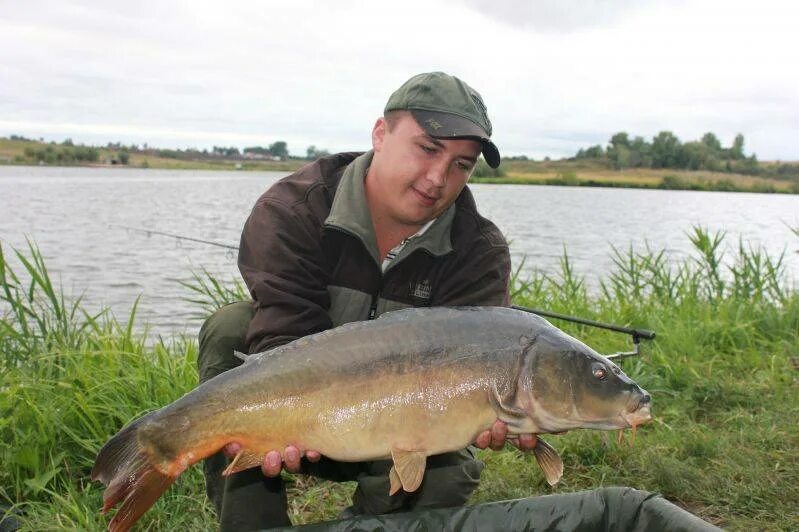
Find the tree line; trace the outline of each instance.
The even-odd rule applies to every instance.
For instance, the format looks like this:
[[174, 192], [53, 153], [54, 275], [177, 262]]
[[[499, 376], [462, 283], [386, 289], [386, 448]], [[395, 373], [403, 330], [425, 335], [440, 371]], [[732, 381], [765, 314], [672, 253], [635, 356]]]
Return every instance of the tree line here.
[[9, 140], [30, 142], [36, 144], [24, 147], [23, 154], [17, 157], [17, 162], [26, 162], [54, 164], [79, 164], [85, 162], [95, 163], [100, 160], [102, 147], [112, 152], [113, 164], [128, 164], [131, 153], [142, 153], [160, 157], [187, 160], [199, 158], [214, 158], [218, 157], [235, 159], [248, 158], [261, 158], [284, 161], [291, 159], [300, 159], [315, 160], [330, 153], [327, 149], [318, 148], [314, 145], [308, 146], [304, 157], [290, 154], [287, 142], [279, 140], [265, 146], [251, 146], [240, 149], [234, 146], [213, 146], [210, 150], [206, 148], [201, 150], [196, 148], [177, 149], [157, 148], [149, 146], [145, 143], [141, 147], [136, 144], [126, 145], [120, 142], [109, 142], [103, 147], [77, 145], [69, 138], [60, 143], [46, 142], [42, 139], [27, 138], [21, 135], [11, 134]]
[[71, 139], [67, 139], [60, 145], [47, 144], [34, 147], [28, 146], [23, 151], [24, 157], [32, 162], [41, 162], [49, 164], [70, 164], [88, 162], [98, 162], [100, 154], [98, 149], [93, 147], [81, 145], [74, 145]]
[[[265, 146], [253, 146], [242, 148], [241, 153], [237, 147], [230, 147], [214, 146], [212, 152], [214, 155], [233, 158], [252, 156], [257, 156], [284, 161], [290, 158], [298, 158], [291, 155], [288, 149], [288, 144], [284, 141], [277, 141]], [[330, 155], [327, 150], [317, 148], [314, 144], [306, 148], [306, 154], [305, 158], [309, 160], [314, 160], [325, 155]]]
[[650, 142], [640, 136], [631, 137], [625, 132], [616, 133], [611, 138], [607, 147], [596, 145], [578, 151], [573, 159], [596, 159], [605, 161], [615, 169], [638, 168], [702, 170], [748, 174], [758, 174], [762, 170], [755, 154], [747, 157], [744, 152], [745, 140], [743, 134], [736, 135], [731, 146], [725, 148], [714, 133], [708, 132], [698, 141], [681, 142], [679, 138], [670, 131], [661, 131]]

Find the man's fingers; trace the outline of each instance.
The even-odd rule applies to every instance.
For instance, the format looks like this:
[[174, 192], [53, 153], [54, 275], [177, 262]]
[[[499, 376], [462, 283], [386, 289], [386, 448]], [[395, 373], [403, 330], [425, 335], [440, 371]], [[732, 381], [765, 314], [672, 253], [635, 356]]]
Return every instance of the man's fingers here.
[[293, 446], [288, 446], [290, 447], [286, 447], [284, 455], [285, 469], [290, 472], [294, 473], [299, 472], [300, 468], [300, 454], [299, 449]]
[[521, 450], [526, 451], [531, 451], [536, 447], [537, 443], [537, 438], [535, 434], [519, 434], [517, 447]]
[[482, 432], [475, 440], [474, 445], [482, 449], [489, 447], [493, 450], [500, 450], [504, 447], [506, 440], [523, 451], [532, 451], [536, 446], [538, 441], [536, 434], [521, 434], [508, 436], [508, 429], [507, 424], [500, 420], [496, 420], [493, 424], [490, 430]]
[[[298, 473], [301, 469], [301, 462], [303, 454], [297, 447], [293, 446], [286, 447], [282, 456], [278, 451], [271, 451], [265, 455], [261, 468], [264, 475], [270, 477], [274, 477], [278, 476], [283, 468], [290, 472]], [[305, 456], [309, 462], [318, 462], [321, 458], [321, 453], [314, 451], [306, 451]], [[240, 447], [233, 448], [234, 452], [228, 456], [233, 457]], [[224, 449], [227, 455], [230, 445]]]
[[270, 451], [265, 457], [262, 466], [262, 471], [266, 477], [275, 477], [280, 474], [282, 467], [282, 459], [280, 453], [276, 451]]
[[481, 449], [485, 449], [490, 444], [491, 440], [491, 430], [486, 430], [478, 435], [474, 443], [475, 446]]
[[504, 446], [507, 435], [507, 425], [500, 421], [496, 421], [492, 426], [490, 434], [490, 446], [492, 450], [501, 450]]
[[314, 463], [319, 461], [321, 459], [321, 455], [319, 452], [313, 451], [307, 451], [305, 455], [306, 459], [309, 461]]
[[232, 458], [236, 456], [241, 449], [241, 444], [234, 442], [228, 444], [223, 447], [223, 452], [228, 458]]

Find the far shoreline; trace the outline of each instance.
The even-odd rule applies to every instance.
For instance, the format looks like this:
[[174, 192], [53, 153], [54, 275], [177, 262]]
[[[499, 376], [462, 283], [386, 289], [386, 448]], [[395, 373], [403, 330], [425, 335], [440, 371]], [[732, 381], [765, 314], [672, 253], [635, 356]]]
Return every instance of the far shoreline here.
[[[643, 176], [641, 172], [618, 173], [625, 180], [616, 180], [602, 168], [584, 168], [579, 175], [572, 171], [558, 171], [560, 166], [566, 166], [569, 162], [556, 162], [548, 162], [549, 171], [523, 172], [510, 172], [505, 176], [484, 176], [472, 175], [469, 184], [525, 185], [662, 190], [673, 190], [778, 194], [799, 194], [799, 186], [790, 187], [791, 183], [777, 183], [789, 186], [779, 187], [763, 179], [735, 174], [724, 175], [714, 180], [706, 178], [708, 171], [678, 171], [667, 169], [662, 170], [659, 177], [651, 172]], [[110, 164], [98, 163], [76, 164], [32, 164], [0, 160], [0, 167], [57, 168], [89, 168], [131, 170], [160, 170], [246, 172], [293, 172], [314, 161], [303, 159], [289, 159], [285, 161], [192, 161], [157, 158], [149, 158], [134, 164]]]

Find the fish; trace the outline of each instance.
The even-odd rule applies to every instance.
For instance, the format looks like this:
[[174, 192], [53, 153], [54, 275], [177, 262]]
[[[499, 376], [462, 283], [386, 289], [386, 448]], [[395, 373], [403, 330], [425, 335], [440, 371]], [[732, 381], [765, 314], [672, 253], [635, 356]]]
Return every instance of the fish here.
[[[132, 421], [111, 438], [99, 451], [90, 477], [105, 484], [102, 513], [122, 503], [107, 527], [113, 531], [127, 531], [189, 466], [236, 442], [241, 449], [223, 474], [228, 475], [260, 465], [266, 452], [294, 445], [302, 452], [312, 449], [334, 460], [352, 462], [391, 458], [390, 493], [417, 490], [422, 482], [428, 456], [464, 449], [498, 419], [507, 423], [509, 435], [557, 433], [579, 428], [610, 430], [632, 428], [651, 420], [651, 397], [611, 361], [536, 315], [504, 307], [431, 307], [392, 311], [372, 321], [354, 322], [304, 337], [265, 352], [248, 356], [243, 364], [211, 379], [169, 404]], [[548, 482], [554, 485], [563, 475], [563, 462], [554, 448], [539, 438], [533, 452]]]

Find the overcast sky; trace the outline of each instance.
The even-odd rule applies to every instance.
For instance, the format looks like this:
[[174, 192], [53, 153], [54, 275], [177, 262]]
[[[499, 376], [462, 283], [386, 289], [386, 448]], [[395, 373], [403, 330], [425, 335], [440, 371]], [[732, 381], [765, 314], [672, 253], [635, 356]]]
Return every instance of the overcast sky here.
[[747, 153], [756, 152], [760, 159], [799, 160], [799, 2], [762, 0], [526, 0], [280, 1], [63, 1], [57, 2], [0, 0], [0, 137], [12, 134], [89, 143], [116, 141], [170, 147], [253, 146], [285, 139], [292, 154], [303, 155], [310, 144], [332, 151], [368, 149], [371, 129], [391, 92], [413, 74], [437, 69], [459, 76], [483, 94], [494, 128], [494, 139], [503, 155], [570, 156], [579, 148], [606, 142], [617, 130], [648, 137], [669, 129], [686, 142], [713, 130], [727, 147], [737, 132], [745, 134]]

